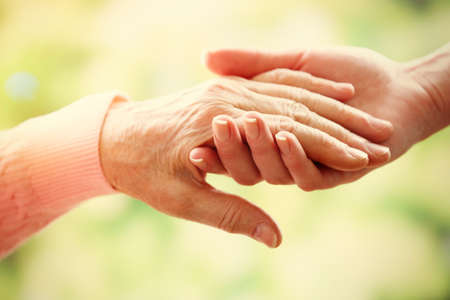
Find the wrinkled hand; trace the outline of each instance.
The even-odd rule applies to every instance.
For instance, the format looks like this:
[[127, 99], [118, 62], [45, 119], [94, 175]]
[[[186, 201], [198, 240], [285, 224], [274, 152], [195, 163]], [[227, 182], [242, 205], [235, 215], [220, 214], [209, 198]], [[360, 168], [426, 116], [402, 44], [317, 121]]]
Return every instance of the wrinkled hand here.
[[[280, 53], [269, 53], [246, 50], [227, 49], [209, 52], [206, 57], [206, 63], [210, 70], [221, 75], [234, 75], [250, 78], [256, 76], [254, 80], [297, 86], [299, 85], [290, 79], [291, 70], [299, 70], [327, 80], [351, 83], [355, 88], [355, 96], [348, 100], [340, 98], [347, 104], [380, 118], [390, 121], [395, 129], [393, 135], [383, 144], [391, 148], [392, 160], [403, 154], [414, 144], [440, 129], [448, 125], [450, 112], [448, 103], [444, 103], [443, 97], [433, 97], [433, 91], [439, 95], [432, 83], [427, 85], [414, 63], [402, 64], [395, 62], [373, 51], [367, 49], [347, 47], [303, 50]], [[321, 189], [356, 180], [374, 168], [370, 168], [356, 172], [336, 172], [315, 167], [301, 151], [302, 140], [289, 136], [290, 147], [298, 150], [297, 159], [291, 155], [286, 155], [281, 151], [282, 157], [298, 185], [306, 190]], [[208, 172], [213, 172], [221, 167], [216, 162], [209, 162], [210, 168], [202, 170]], [[270, 165], [270, 161], [258, 162], [258, 165]], [[283, 67], [285, 70], [267, 71]], [[279, 149], [284, 148], [277, 139]], [[286, 143], [286, 138], [282, 138], [282, 143]], [[323, 180], [331, 176], [332, 180]], [[283, 132], [282, 137], [287, 137]]]
[[[245, 127], [255, 119], [253, 110], [259, 111], [256, 119], [263, 122], [268, 135], [283, 130], [291, 131], [296, 138], [303, 140], [305, 151], [315, 153], [317, 161], [334, 168], [349, 170], [363, 169], [368, 163], [368, 155], [355, 148], [364, 149], [366, 142], [341, 126], [309, 111], [303, 104], [282, 97], [290, 93], [294, 95], [299, 91], [287, 86], [250, 81], [240, 78], [222, 78], [169, 97], [141, 102], [116, 103], [108, 113], [102, 132], [100, 150], [102, 166], [107, 180], [119, 191], [140, 199], [161, 212], [213, 226], [229, 232], [245, 234], [274, 248], [281, 243], [281, 234], [276, 224], [264, 211], [243, 199], [217, 190], [205, 182], [204, 175], [190, 161], [189, 152], [196, 147], [214, 146], [211, 122], [215, 116], [225, 115], [234, 120], [235, 126], [221, 132], [219, 139], [230, 136], [245, 138]], [[331, 111], [335, 108], [339, 108], [340, 113], [353, 120], [353, 128], [376, 135], [381, 127], [386, 126], [384, 122], [336, 101], [310, 93], [311, 100], [317, 96], [316, 108]], [[349, 91], [348, 86], [321, 80], [328, 91], [339, 90], [344, 97]], [[337, 138], [320, 130], [336, 131]], [[305, 117], [293, 121], [294, 113]], [[374, 124], [373, 128], [363, 129], [368, 123]], [[243, 151], [242, 155], [250, 160], [250, 154]], [[346, 145], [350, 140], [353, 147]]]

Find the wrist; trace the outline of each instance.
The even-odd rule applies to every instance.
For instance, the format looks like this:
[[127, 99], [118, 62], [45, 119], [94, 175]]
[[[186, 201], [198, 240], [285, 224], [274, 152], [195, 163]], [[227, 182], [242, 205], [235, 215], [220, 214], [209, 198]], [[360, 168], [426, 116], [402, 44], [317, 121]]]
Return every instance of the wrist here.
[[416, 82], [422, 91], [424, 95], [421, 100], [426, 107], [429, 108], [430, 120], [430, 124], [432, 124], [431, 133], [433, 133], [449, 125], [450, 123], [450, 43], [427, 56], [406, 64], [405, 70]]
[[124, 171], [121, 164], [119, 162], [121, 156], [125, 153], [121, 153], [123, 148], [122, 146], [126, 141], [127, 130], [124, 130], [124, 124], [129, 124], [126, 120], [127, 113], [126, 112], [133, 103], [118, 101], [113, 103], [112, 104], [107, 113], [101, 130], [99, 146], [100, 161], [104, 175], [107, 181], [115, 190], [119, 190], [118, 177], [119, 174]]

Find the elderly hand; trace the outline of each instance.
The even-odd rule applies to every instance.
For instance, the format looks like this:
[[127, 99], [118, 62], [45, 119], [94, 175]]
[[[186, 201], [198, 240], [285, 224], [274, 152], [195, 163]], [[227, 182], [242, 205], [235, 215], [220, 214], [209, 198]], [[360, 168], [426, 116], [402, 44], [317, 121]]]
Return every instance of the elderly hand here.
[[[280, 53], [269, 53], [246, 50], [219, 50], [208, 53], [206, 58], [207, 66], [213, 71], [219, 74], [252, 77], [257, 81], [284, 84], [294, 87], [305, 87], [291, 79], [296, 69], [318, 77], [339, 82], [350, 82], [355, 88], [355, 97], [348, 99], [341, 99], [347, 104], [378, 117], [392, 122], [396, 132], [383, 144], [391, 148], [393, 160], [406, 152], [411, 146], [450, 124], [450, 101], [448, 97], [450, 86], [449, 80], [450, 60], [450, 43], [433, 54], [420, 60], [403, 64], [392, 61], [373, 51], [366, 49], [347, 47], [303, 50]], [[298, 139], [287, 133], [279, 133], [276, 140], [281, 152], [282, 159], [297, 184], [305, 190], [321, 189], [356, 180], [374, 168], [369, 168], [356, 172], [339, 172], [325, 168], [319, 168], [308, 159], [316, 159], [306, 151], [309, 157], [302, 151], [303, 139]], [[219, 161], [211, 159], [202, 171], [215, 172], [223, 166]], [[259, 159], [255, 152], [253, 157], [260, 171], [272, 164], [270, 159]], [[218, 145], [218, 151], [237, 152], [238, 146], [234, 149]], [[202, 149], [198, 149], [197, 160], [204, 156], [207, 160], [211, 155], [203, 155]], [[228, 162], [227, 157], [220, 156], [226, 169]], [[265, 147], [274, 146], [274, 141], [267, 141]], [[245, 164], [254, 165], [253, 161], [249, 160]], [[278, 68], [286, 68], [282, 70], [269, 71]], [[286, 144], [291, 151], [286, 152]], [[364, 136], [363, 131], [358, 133]]]
[[[239, 78], [222, 78], [169, 97], [141, 102], [115, 103], [106, 117], [100, 144], [101, 161], [106, 178], [117, 190], [142, 200], [163, 213], [207, 224], [230, 232], [245, 234], [274, 248], [281, 243], [281, 234], [276, 224], [264, 211], [243, 199], [217, 190], [205, 182], [204, 175], [190, 161], [189, 152], [196, 147], [213, 147], [212, 119], [219, 115], [236, 121], [228, 123], [221, 118], [217, 123], [216, 142], [233, 143], [240, 138], [245, 138], [245, 134], [252, 135], [252, 125], [260, 134], [261, 138], [266, 138], [281, 130], [291, 131], [303, 144], [304, 149], [323, 165], [342, 170], [359, 170], [367, 166], [369, 160], [366, 151], [373, 157], [371, 149], [380, 149], [377, 145], [370, 143], [349, 130], [382, 140], [390, 135], [390, 124], [324, 96], [284, 85], [251, 81]], [[349, 85], [308, 77], [312, 85], [310, 89], [343, 99], [352, 95], [353, 89]], [[236, 163], [252, 158], [246, 147], [238, 148], [238, 156], [234, 158]], [[269, 155], [276, 157], [277, 149], [271, 149]], [[292, 80], [302, 80], [298, 75], [292, 73]], [[248, 169], [242, 175], [251, 174], [255, 170]], [[345, 125], [347, 129], [325, 117]], [[311, 109], [322, 114], [314, 113]]]

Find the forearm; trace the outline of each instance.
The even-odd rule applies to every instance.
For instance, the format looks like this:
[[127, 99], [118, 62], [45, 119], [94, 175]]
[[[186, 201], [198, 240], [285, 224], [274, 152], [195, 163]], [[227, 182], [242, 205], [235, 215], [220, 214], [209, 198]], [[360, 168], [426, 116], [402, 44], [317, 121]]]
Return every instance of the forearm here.
[[7, 254], [28, 237], [37, 232], [49, 223], [70, 210], [84, 200], [96, 196], [114, 192], [104, 178], [100, 162], [98, 147], [101, 129], [106, 112], [114, 99], [123, 99], [112, 95], [96, 96], [81, 100], [57, 112], [30, 120], [13, 129], [3, 132], [0, 141], [0, 258]]
[[0, 258], [4, 256], [9, 252], [27, 236], [29, 236], [35, 227], [43, 227], [38, 225], [39, 222], [43, 222], [45, 218], [32, 213], [37, 210], [33, 206], [38, 202], [32, 188], [28, 170], [28, 163], [23, 159], [24, 141], [20, 139], [14, 139], [13, 136], [17, 136], [15, 129], [1, 132], [0, 141]]
[[407, 71], [410, 72], [424, 90], [427, 96], [429, 105], [434, 112], [433, 121], [433, 127], [430, 134], [439, 130], [449, 125], [450, 123], [450, 42], [444, 46], [429, 55], [411, 62], [407, 64]]

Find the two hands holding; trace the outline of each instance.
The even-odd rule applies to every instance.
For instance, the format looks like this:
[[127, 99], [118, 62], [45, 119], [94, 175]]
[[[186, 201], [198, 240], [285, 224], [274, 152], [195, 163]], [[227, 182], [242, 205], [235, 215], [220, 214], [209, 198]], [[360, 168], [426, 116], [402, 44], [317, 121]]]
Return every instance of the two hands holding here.
[[103, 126], [100, 142], [100, 156], [104, 174], [108, 182], [117, 190], [142, 200], [163, 213], [213, 226], [234, 233], [245, 234], [273, 248], [281, 244], [281, 233], [275, 222], [261, 209], [242, 198], [217, 190], [205, 181], [206, 173], [227, 174], [240, 184], [251, 185], [263, 180], [273, 184], [295, 184], [307, 191], [329, 188], [357, 180], [372, 170], [399, 157], [416, 143], [450, 124], [450, 43], [429, 56], [407, 63], [397, 63], [367, 49], [353, 48], [312, 49], [278, 53], [269, 53], [244, 50], [219, 50], [206, 54], [206, 64], [211, 71], [226, 76], [171, 96], [142, 102], [116, 102], [110, 109]]

